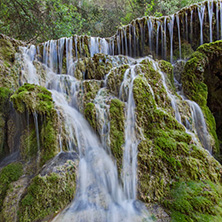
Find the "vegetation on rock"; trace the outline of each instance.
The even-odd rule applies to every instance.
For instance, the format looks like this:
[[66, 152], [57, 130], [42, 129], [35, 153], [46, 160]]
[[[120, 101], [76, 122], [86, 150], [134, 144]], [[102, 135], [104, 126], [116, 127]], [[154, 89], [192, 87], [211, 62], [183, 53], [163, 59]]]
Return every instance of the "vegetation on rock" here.
[[[216, 143], [215, 146], [214, 153], [220, 160], [219, 153], [219, 143], [216, 135], [220, 136], [221, 124], [221, 118], [220, 111], [222, 107], [219, 101], [220, 101], [219, 97], [221, 96], [220, 88], [217, 88], [220, 81], [220, 73], [221, 65], [217, 62], [221, 59], [222, 45], [222, 41], [216, 41], [216, 42], [205, 44], [199, 47], [196, 52], [193, 53], [191, 57], [187, 62], [181, 79], [183, 87], [183, 91], [188, 98], [198, 103], [201, 107], [207, 121], [208, 129], [211, 134], [214, 138]], [[214, 113], [217, 123], [217, 127], [213, 116], [212, 113]]]
[[23, 167], [21, 163], [12, 163], [2, 169], [0, 172], [0, 211], [2, 210], [3, 202], [6, 195], [7, 191], [10, 187], [10, 183], [11, 183], [19, 179], [23, 174]]
[[20, 203], [19, 212], [19, 221], [23, 222], [30, 221], [38, 221], [43, 219], [49, 216], [51, 217], [58, 213], [58, 211], [65, 207], [69, 203], [70, 203], [74, 196], [75, 190], [75, 166], [74, 162], [70, 160], [62, 167], [58, 167], [56, 174], [53, 172], [49, 174], [44, 176], [38, 175], [33, 178], [29, 186], [25, 195], [22, 199]]

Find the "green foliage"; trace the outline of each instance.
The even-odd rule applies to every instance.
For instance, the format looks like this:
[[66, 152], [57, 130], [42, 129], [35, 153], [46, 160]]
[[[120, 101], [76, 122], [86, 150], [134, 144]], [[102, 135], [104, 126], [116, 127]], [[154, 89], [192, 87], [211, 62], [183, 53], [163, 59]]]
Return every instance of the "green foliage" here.
[[2, 169], [0, 173], [0, 211], [2, 210], [1, 207], [3, 206], [3, 202], [6, 195], [6, 193], [9, 188], [10, 183], [11, 183], [18, 180], [22, 175], [23, 173], [23, 168], [21, 163], [12, 163]]
[[153, 15], [158, 17], [164, 15], [169, 15], [174, 13], [178, 11], [182, 8], [186, 6], [190, 5], [194, 3], [200, 2], [203, 0], [151, 0], [150, 2], [146, 4], [146, 8], [145, 15], [148, 16]]
[[2, 0], [0, 3], [0, 29], [4, 33], [19, 39], [39, 42], [54, 38], [59, 38], [65, 36], [69, 37], [74, 34], [90, 34], [93, 36], [98, 36], [105, 37], [114, 35], [118, 26], [129, 24], [132, 20], [145, 15], [148, 16], [153, 15], [157, 16], [168, 15], [174, 13], [183, 7], [201, 0], [175, 0], [171, 1], [159, 0], [107, 0], [103, 1], [99, 0], [85, 0], [81, 1], [65, 0], [16, 0], [12, 1], [8, 0]]
[[24, 0], [26, 1], [20, 0], [11, 1], [9, 0], [2, 0], [0, 4], [0, 28], [5, 34], [24, 40], [35, 40], [42, 41], [47, 40], [53, 38], [58, 38], [64, 36], [70, 36], [75, 33], [80, 35], [79, 30], [81, 29], [83, 20], [81, 19], [81, 15], [77, 12], [77, 8], [72, 4], [72, 1], [54, 0]]

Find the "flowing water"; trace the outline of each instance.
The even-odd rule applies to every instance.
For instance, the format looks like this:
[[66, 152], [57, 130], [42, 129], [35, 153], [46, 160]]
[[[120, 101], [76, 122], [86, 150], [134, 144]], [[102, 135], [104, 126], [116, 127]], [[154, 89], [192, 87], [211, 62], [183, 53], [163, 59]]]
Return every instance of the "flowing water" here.
[[[70, 151], [77, 150], [79, 157], [79, 163], [77, 177], [77, 188], [75, 198], [71, 204], [52, 221], [74, 221], [78, 222], [83, 221], [102, 221], [113, 222], [124, 221], [129, 222], [140, 221], [143, 219], [150, 221], [148, 213], [142, 203], [136, 200], [136, 190], [137, 178], [136, 174], [137, 158], [137, 148], [138, 142], [135, 135], [135, 112], [134, 114], [135, 105], [133, 97], [133, 81], [136, 75], [134, 70], [135, 66], [130, 67], [130, 82], [127, 105], [125, 135], [125, 142], [122, 177], [122, 183], [119, 179], [117, 167], [107, 146], [108, 142], [109, 123], [107, 121], [106, 105], [102, 98], [106, 88], [102, 88], [97, 94], [95, 101], [97, 111], [97, 119], [104, 120], [101, 124], [100, 135], [105, 135], [104, 140], [100, 140], [90, 127], [88, 123], [79, 111], [78, 102], [72, 102], [77, 100], [76, 96], [81, 84], [73, 75], [74, 68], [70, 71], [74, 63], [71, 46], [72, 39], [62, 39], [57, 42], [53, 40], [46, 42], [44, 46], [43, 58], [46, 68], [46, 80], [42, 81], [38, 79], [33, 63], [36, 52], [33, 45], [28, 49], [24, 49], [24, 64], [26, 73], [23, 77], [23, 83], [26, 82], [37, 84], [41, 83], [51, 91], [53, 100], [59, 116], [61, 113], [65, 121], [66, 136], [68, 140], [68, 147]], [[105, 41], [91, 38], [91, 43], [92, 53], [100, 51], [104, 52], [108, 52], [108, 45]], [[59, 54], [64, 52], [64, 44], [66, 44], [66, 75], [62, 74], [61, 61], [62, 55]], [[38, 150], [40, 150], [37, 115], [38, 114], [34, 113], [35, 124], [36, 128], [38, 146]], [[61, 137], [59, 137], [60, 143], [59, 152], [62, 152], [61, 143]], [[55, 47], [57, 43], [59, 47]]]
[[177, 13], [176, 18], [178, 31], [178, 35], [179, 49], [179, 59], [181, 59], [181, 44], [180, 31], [180, 22], [178, 14]]
[[[153, 18], [148, 18], [143, 25], [134, 21], [129, 26], [119, 30], [117, 35], [109, 39], [96, 37], [78, 36], [56, 40], [51, 40], [43, 44], [42, 59], [45, 75], [39, 76], [34, 65], [40, 49], [33, 46], [23, 49], [24, 67], [21, 78], [23, 83], [27, 82], [44, 86], [51, 91], [58, 116], [62, 116], [64, 120], [64, 128], [66, 136], [66, 141], [69, 151], [75, 150], [79, 157], [79, 163], [77, 175], [77, 185], [75, 198], [69, 206], [54, 219], [55, 222], [66, 221], [87, 222], [100, 221], [104, 222], [137, 221], [151, 221], [148, 212], [142, 203], [137, 200], [137, 147], [139, 143], [136, 127], [135, 103], [133, 95], [133, 85], [142, 60], [125, 57], [126, 63], [122, 62], [120, 57], [113, 56], [112, 64], [115, 64], [114, 70], [121, 64], [128, 64], [119, 91], [119, 99], [125, 102], [125, 121], [122, 172], [118, 175], [117, 167], [110, 150], [110, 134], [109, 105], [106, 101], [107, 97], [107, 81], [112, 70], [105, 76], [104, 87], [99, 90], [93, 102], [95, 104], [97, 125], [96, 134], [90, 126], [80, 111], [78, 96], [83, 89], [84, 73], [83, 80], [76, 80], [75, 75], [76, 62], [87, 54], [87, 49], [91, 57], [98, 53], [103, 53], [108, 55], [121, 54], [137, 57], [139, 53], [144, 54], [144, 45], [148, 44], [150, 55], [155, 50], [157, 56], [162, 56], [165, 60], [168, 56], [167, 51], [167, 42], [169, 42], [170, 62], [174, 61], [174, 29], [177, 28], [179, 49], [179, 58], [181, 58], [181, 43], [182, 35], [180, 26], [184, 27], [185, 39], [192, 42], [193, 34], [193, 9], [189, 14], [185, 14], [185, 21], [181, 24], [178, 14], [163, 18], [163, 20], [154, 22]], [[180, 104], [181, 100], [186, 101], [190, 107], [193, 123], [185, 124], [187, 132], [193, 135], [191, 131], [196, 133], [204, 148], [212, 152], [210, 142], [209, 135], [202, 111], [197, 104], [184, 98], [173, 95], [166, 82], [165, 74], [160, 69], [157, 62], [147, 57], [153, 65], [154, 69], [160, 73], [162, 84], [171, 103], [175, 118], [182, 125]], [[204, 42], [203, 33], [205, 9], [205, 5], [200, 5], [197, 10], [200, 24], [200, 45]], [[210, 41], [213, 41], [213, 4], [208, 3]], [[218, 7], [216, 11], [217, 31], [217, 38], [220, 30], [222, 38], [222, 10]], [[38, 151], [39, 156], [41, 145], [39, 141], [38, 122], [37, 114], [33, 113], [35, 123]], [[58, 136], [58, 151], [62, 153], [62, 127]], [[151, 94], [156, 98], [152, 88], [147, 81]], [[190, 26], [190, 33], [187, 32]], [[153, 37], [156, 32], [156, 39]]]
[[200, 6], [202, 7], [198, 7], [198, 13], [200, 25], [200, 45], [204, 44], [203, 43], [203, 27], [204, 17], [205, 9], [205, 5]]

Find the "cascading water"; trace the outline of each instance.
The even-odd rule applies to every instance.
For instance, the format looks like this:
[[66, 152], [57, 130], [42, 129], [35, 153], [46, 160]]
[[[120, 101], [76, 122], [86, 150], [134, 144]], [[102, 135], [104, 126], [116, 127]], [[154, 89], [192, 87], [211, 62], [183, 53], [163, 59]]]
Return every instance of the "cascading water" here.
[[164, 37], [164, 44], [163, 51], [164, 49], [163, 59], [165, 59], [166, 61], [167, 53], [167, 43], [166, 39], [168, 38], [166, 38], [167, 26], [166, 28], [167, 24], [167, 17], [165, 17], [164, 20], [164, 32], [163, 30], [164, 34], [163, 33]]
[[[144, 206], [136, 200], [136, 165], [137, 141], [135, 135], [135, 116], [134, 111], [135, 105], [132, 92], [133, 86], [133, 80], [135, 76], [134, 67], [130, 68], [131, 80], [129, 91], [127, 107], [125, 137], [126, 137], [124, 158], [123, 163], [124, 166], [123, 171], [123, 189], [118, 177], [117, 168], [110, 155], [111, 155], [103, 145], [107, 141], [102, 141], [102, 145], [92, 130], [87, 122], [78, 110], [77, 103], [72, 103], [73, 100], [77, 100], [76, 93], [81, 87], [76, 87], [81, 83], [73, 77], [70, 72], [65, 75], [60, 74], [60, 67], [54, 63], [60, 63], [63, 42], [64, 38], [57, 41], [46, 42], [43, 48], [43, 61], [47, 62], [46, 66], [46, 80], [43, 85], [51, 91], [55, 105], [58, 114], [62, 114], [65, 121], [66, 138], [68, 139], [68, 146], [70, 151], [77, 150], [79, 156], [79, 160], [77, 189], [75, 198], [69, 207], [56, 217], [53, 221], [105, 221], [109, 222], [124, 221], [128, 222], [139, 221], [143, 219], [150, 220]], [[26, 66], [29, 67], [33, 63], [36, 52], [33, 45], [28, 49], [24, 49], [24, 58]], [[27, 72], [23, 79], [23, 83], [26, 82], [39, 84], [39, 78], [33, 78], [33, 73], [36, 75], [33, 64], [30, 69], [26, 69]], [[69, 43], [72, 41], [66, 39], [66, 62], [68, 58], [70, 61], [66, 64], [68, 72], [72, 63], [70, 58], [73, 58], [68, 49], [70, 48]], [[102, 88], [95, 100], [98, 106], [102, 105], [100, 98], [106, 88]], [[102, 118], [106, 119], [105, 112], [102, 112]], [[107, 127], [108, 123], [104, 122], [102, 125]], [[101, 134], [108, 130], [103, 128]], [[56, 44], [61, 47], [56, 50]], [[57, 149], [61, 152], [61, 146]], [[47, 64], [50, 64], [48, 69]], [[102, 50], [107, 51], [104, 48]]]
[[[140, 221], [144, 218], [149, 218], [143, 205], [136, 200], [137, 188], [137, 147], [139, 142], [137, 138], [135, 110], [135, 104], [133, 96], [133, 84], [136, 77], [138, 65], [138, 61], [134, 60], [127, 63], [129, 65], [124, 74], [119, 93], [119, 99], [125, 102], [125, 120], [123, 164], [122, 174], [118, 175], [117, 168], [109, 147], [109, 132], [110, 130], [108, 113], [109, 105], [104, 100], [103, 96], [106, 92], [106, 84], [98, 91], [94, 101], [96, 112], [96, 117], [99, 126], [98, 131], [100, 138], [94, 133], [92, 129], [79, 111], [78, 93], [82, 90], [82, 81], [75, 78], [75, 64], [78, 58], [84, 57], [88, 53], [91, 57], [98, 53], [102, 53], [111, 55], [118, 54], [123, 54], [137, 57], [141, 53], [145, 52], [144, 45], [148, 44], [150, 55], [154, 49], [157, 56], [161, 56], [166, 59], [168, 57], [167, 50], [167, 46], [169, 41], [170, 58], [173, 63], [174, 41], [175, 17], [172, 15], [156, 22], [150, 18], [142, 24], [135, 21], [127, 27], [124, 27], [117, 35], [107, 39], [97, 37], [75, 36], [72, 38], [61, 38], [59, 41], [51, 40], [43, 44], [43, 52], [42, 61], [45, 67], [46, 73], [45, 77], [38, 76], [34, 64], [36, 53], [40, 53], [41, 50], [36, 50], [35, 45], [23, 50], [24, 64], [25, 68], [22, 73], [22, 77], [23, 83], [26, 82], [44, 86], [50, 90], [57, 110], [57, 114], [63, 116], [67, 143], [67, 146], [70, 151], [77, 150], [79, 157], [79, 163], [76, 196], [71, 205], [55, 218], [54, 221], [105, 221], [109, 222], [128, 221]], [[200, 108], [196, 103], [184, 99], [190, 106], [193, 121], [194, 129], [204, 147], [211, 152], [209, 136], [204, 118]], [[153, 64], [154, 69], [160, 73], [167, 96], [170, 99], [176, 120], [182, 124], [180, 109], [177, 96], [173, 96], [166, 83], [165, 74], [160, 69], [155, 61], [150, 58], [149, 59]], [[190, 15], [185, 13], [185, 22], [184, 26], [186, 41], [192, 41], [194, 32], [193, 29], [193, 15], [195, 11], [191, 10]], [[200, 43], [203, 44], [203, 29], [204, 23], [205, 5], [201, 5], [198, 11], [200, 26]], [[181, 58], [181, 37], [180, 26], [180, 14], [176, 15], [179, 50], [179, 57]], [[213, 41], [212, 28], [213, 9], [209, 2], [208, 9], [210, 28], [210, 41]], [[219, 9], [217, 9], [217, 30], [219, 30], [219, 18], [222, 32], [222, 11], [220, 7], [220, 19], [219, 16]], [[60, 131], [58, 151], [62, 153], [62, 137]], [[37, 115], [33, 114], [37, 133], [38, 127]], [[155, 99], [155, 94], [149, 84], [150, 91]], [[38, 151], [41, 147], [37, 134]], [[189, 25], [191, 31], [188, 39], [188, 31]], [[148, 30], [145, 35], [145, 29], [144, 24]], [[156, 32], [156, 39], [152, 36]], [[147, 35], [149, 39], [144, 39]], [[64, 61], [64, 54], [66, 57]]]
[[179, 57], [181, 60], [181, 44], [180, 31], [180, 23], [178, 14], [177, 13], [176, 18], [178, 31], [178, 35], [179, 49]]
[[161, 23], [158, 21], [157, 22], [157, 28], [156, 41], [156, 55], [158, 58], [159, 41], [159, 32]]
[[170, 37], [170, 60], [172, 64], [173, 62], [173, 34], [174, 20], [174, 15], [172, 15], [168, 24], [169, 33]]
[[209, 29], [210, 33], [210, 42], [214, 41], [213, 40], [212, 26], [213, 12], [213, 3], [209, 1], [208, 2], [208, 9], [209, 23], [209, 27], [210, 31]]
[[200, 25], [200, 43], [202, 46], [203, 42], [203, 25], [204, 19], [205, 9], [205, 5], [200, 6], [202, 7], [198, 7], [198, 13]]
[[[123, 168], [122, 172], [124, 188], [124, 192], [128, 200], [129, 199], [136, 199], [136, 183], [137, 179], [136, 178], [137, 172], [136, 167], [137, 169], [137, 147], [139, 142], [138, 141], [136, 137], [135, 128], [135, 104], [133, 96], [133, 82], [136, 76], [135, 71], [135, 65], [127, 69], [124, 75], [124, 77], [123, 84], [129, 81], [128, 98], [126, 114], [125, 133], [125, 142], [124, 149], [123, 164]], [[120, 96], [121, 98], [122, 91], [120, 91]], [[130, 80], [127, 79], [130, 78]]]
[[147, 20], [148, 31], [149, 35], [149, 45], [150, 53], [152, 53], [152, 40], [153, 30], [153, 26], [152, 19], [151, 18]]
[[191, 10], [191, 14], [190, 23], [190, 36], [191, 42], [192, 44], [193, 34], [193, 10]]
[[204, 148], [208, 150], [211, 154], [212, 152], [212, 148], [210, 144], [209, 132], [208, 134], [206, 123], [202, 112], [198, 104], [193, 101], [187, 100], [186, 100], [189, 104], [191, 108], [192, 118], [194, 121], [195, 132], [200, 140]]

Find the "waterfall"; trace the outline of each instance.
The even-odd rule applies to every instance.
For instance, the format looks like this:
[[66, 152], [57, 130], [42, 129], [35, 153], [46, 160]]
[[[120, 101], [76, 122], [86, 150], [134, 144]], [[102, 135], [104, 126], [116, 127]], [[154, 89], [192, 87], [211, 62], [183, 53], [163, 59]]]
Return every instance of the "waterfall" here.
[[193, 33], [193, 10], [191, 10], [191, 14], [190, 25], [190, 35], [191, 43], [192, 45]]
[[204, 44], [203, 43], [203, 25], [205, 10], [205, 5], [202, 5], [198, 7], [198, 13], [200, 25], [200, 45]]
[[94, 102], [96, 110], [96, 118], [97, 124], [99, 127], [99, 129], [98, 129], [102, 145], [108, 153], [109, 154], [111, 154], [110, 147], [109, 148], [110, 143], [109, 139], [110, 125], [108, 118], [108, 112], [109, 106], [105, 101], [107, 94], [106, 88], [104, 87], [99, 90], [94, 100]]
[[[106, 85], [100, 90], [94, 100], [97, 111], [97, 118], [102, 121], [100, 135], [106, 134], [106, 137], [101, 142], [81, 113], [79, 111], [78, 103], [73, 103], [72, 100], [78, 100], [77, 95], [80, 88], [81, 82], [75, 79], [70, 73], [63, 74], [54, 72], [56, 65], [61, 63], [63, 55], [57, 55], [58, 59], [55, 59], [55, 53], [62, 53], [63, 50], [56, 51], [56, 41], [51, 41], [44, 44], [45, 53], [44, 62], [49, 61], [49, 66], [45, 65], [46, 69], [47, 81], [42, 84], [51, 91], [56, 110], [58, 115], [62, 115], [68, 148], [71, 151], [76, 150], [79, 156], [79, 165], [77, 174], [78, 178], [75, 198], [67, 209], [60, 213], [53, 221], [57, 222], [64, 221], [76, 222], [87, 221], [94, 222], [98, 221], [115, 222], [121, 221], [126, 222], [142, 221], [143, 219], [150, 221], [148, 213], [144, 209], [144, 205], [136, 200], [136, 184], [137, 148], [138, 142], [135, 135], [135, 103], [133, 97], [133, 81], [135, 77], [135, 66], [130, 66], [131, 81], [129, 89], [127, 104], [125, 136], [126, 140], [125, 145], [123, 163], [123, 178], [122, 176], [123, 185], [120, 183], [116, 165], [112, 158], [111, 152], [107, 149], [108, 139], [109, 125], [106, 112], [107, 108], [103, 100]], [[34, 45], [28, 49], [24, 49], [24, 55], [25, 64], [33, 63], [35, 54]], [[70, 56], [69, 45], [72, 41], [66, 39], [66, 57], [70, 58], [68, 68], [73, 62], [73, 56]], [[25, 69], [27, 73], [22, 82], [29, 82], [29, 79], [33, 74], [29, 69]], [[107, 41], [100, 42], [101, 51], [108, 52]], [[62, 152], [62, 139], [60, 134], [58, 151]], [[37, 114], [33, 113], [34, 117], [36, 129], [38, 133]], [[39, 133], [37, 136], [38, 150], [42, 147], [39, 141]], [[97, 44], [96, 39], [91, 39], [91, 45], [93, 41]], [[57, 44], [61, 46], [63, 44], [58, 41]], [[48, 45], [50, 50], [46, 52]], [[32, 71], [35, 69], [33, 64]], [[34, 74], [37, 75], [36, 70]], [[34, 82], [39, 85], [40, 83]]]
[[132, 28], [131, 23], [129, 26], [129, 56], [132, 57], [132, 34], [131, 30]]
[[140, 29], [141, 43], [141, 56], [143, 57], [144, 43], [144, 36], [143, 31], [144, 33], [143, 26], [142, 27], [141, 23], [139, 23]]
[[164, 57], [164, 36], [163, 25], [161, 22], [161, 55], [163, 59]]
[[208, 1], [208, 10], [209, 22], [210, 36], [210, 42], [214, 41], [213, 40], [212, 27], [213, 12], [213, 2]]
[[190, 106], [192, 115], [192, 119], [194, 120], [194, 126], [195, 132], [198, 136], [198, 137], [204, 148], [208, 150], [211, 154], [212, 152], [212, 148], [210, 144], [210, 138], [209, 133], [208, 133], [206, 124], [202, 111], [197, 103], [193, 102], [195, 101], [186, 100]]
[[170, 37], [170, 60], [172, 64], [173, 62], [173, 36], [174, 22], [174, 16], [173, 14], [170, 18], [170, 20], [168, 24], [169, 33]]
[[164, 20], [164, 52], [163, 59], [167, 60], [166, 59], [167, 55], [167, 47], [166, 34], [167, 30], [166, 25], [167, 21], [167, 17], [165, 17]]
[[222, 2], [220, 2], [220, 26], [221, 38], [222, 40]]
[[149, 46], [150, 54], [152, 54], [152, 43], [153, 29], [153, 25], [152, 20], [150, 17], [147, 21], [148, 30], [149, 36]]
[[217, 1], [216, 8], [216, 20], [217, 34], [217, 40], [219, 40], [219, 5], [217, 4], [219, 4]]
[[121, 54], [120, 47], [120, 37], [121, 36], [117, 35], [117, 44], [118, 54], [120, 55]]
[[120, 33], [121, 41], [122, 51], [122, 55], [124, 55], [124, 38], [123, 29], [121, 29]]
[[158, 54], [159, 44], [158, 46], [159, 40], [159, 34], [160, 24], [161, 24], [158, 20], [157, 23], [157, 28], [156, 41], [156, 55], [158, 58]]
[[38, 119], [38, 114], [35, 112], [33, 112], [34, 121], [36, 134], [37, 144], [37, 165], [39, 165], [40, 159], [40, 153], [41, 155], [40, 146], [40, 141], [39, 134]]
[[182, 123], [181, 118], [181, 117], [178, 107], [176, 100], [174, 96], [174, 95], [171, 94], [166, 83], [166, 80], [165, 75], [160, 69], [158, 65], [158, 64], [153, 61], [152, 62], [154, 69], [160, 73], [162, 79], [162, 83], [166, 91], [168, 98], [170, 99], [172, 108], [173, 108], [176, 120], [180, 123]]
[[[66, 70], [67, 74], [68, 74], [72, 76], [74, 75], [74, 72], [73, 67], [74, 69], [73, 65], [74, 67], [73, 56], [73, 42], [72, 38], [66, 38]], [[60, 53], [63, 54], [63, 52]]]
[[136, 34], [136, 26], [135, 28], [136, 24], [136, 21], [134, 21], [134, 25], [132, 26], [133, 28], [134, 44], [133, 47], [134, 45], [134, 57], [138, 56], [137, 55], [136, 53], [137, 51], [136, 52], [137, 48], [137, 44], [136, 37], [137, 39]]
[[101, 38], [99, 43], [100, 43], [99, 47], [100, 45], [100, 53], [107, 54], [109, 54], [109, 46], [107, 41], [105, 40], [107, 39]]
[[92, 58], [94, 54], [99, 53], [99, 52], [98, 37], [91, 37], [90, 40], [90, 54]]
[[126, 28], [123, 29], [125, 41], [125, 55], [128, 55], [128, 51], [127, 38]]
[[188, 37], [188, 18], [187, 13], [185, 13], [185, 17], [186, 29], [186, 40], [188, 41], [189, 40]]
[[[136, 187], [137, 181], [136, 177], [137, 173], [137, 150], [138, 142], [136, 138], [135, 129], [135, 104], [133, 96], [133, 82], [136, 76], [135, 71], [135, 65], [126, 70], [124, 77], [123, 83], [127, 82], [130, 74], [130, 82], [128, 94], [128, 99], [126, 113], [125, 134], [124, 156], [123, 159], [123, 168], [122, 173], [124, 188], [124, 192], [128, 200], [129, 199], [136, 199]], [[120, 92], [120, 97], [122, 93]], [[122, 87], [119, 88], [122, 89]]]
[[181, 44], [180, 31], [180, 23], [178, 14], [176, 15], [177, 25], [178, 31], [178, 35], [179, 49], [179, 57], [181, 60]]
[[[62, 73], [63, 60], [64, 44], [66, 40], [66, 52], [67, 50], [67, 43], [68, 45], [67, 40], [68, 39], [62, 38], [58, 40], [58, 57], [59, 59], [58, 63], [59, 69], [59, 73]], [[68, 53], [67, 51], [66, 53]]]
[[76, 59], [78, 59], [78, 55], [77, 42], [77, 36], [75, 36], [75, 55]]
[[[51, 92], [57, 114], [59, 118], [57, 123], [61, 125], [58, 135], [58, 151], [63, 153], [63, 146], [67, 145], [67, 152], [78, 152], [79, 162], [75, 197], [70, 205], [55, 218], [53, 222], [67, 221], [82, 222], [96, 221], [109, 222], [136, 222], [146, 218], [150, 221], [147, 211], [143, 212], [144, 206], [137, 199], [137, 147], [139, 143], [135, 111], [136, 107], [133, 95], [134, 80], [136, 80], [141, 60], [122, 56], [124, 54], [131, 57], [135, 57], [149, 53], [166, 59], [170, 56], [171, 64], [174, 60], [174, 52], [176, 35], [173, 31], [177, 31], [178, 39], [179, 58], [183, 57], [181, 47], [185, 39], [191, 43], [196, 32], [193, 19], [199, 17], [200, 27], [200, 44], [204, 43], [203, 31], [205, 15], [205, 4], [199, 6], [197, 10], [193, 9], [189, 13], [185, 13], [182, 21], [179, 13], [169, 17], [155, 18], [145, 18], [139, 22], [134, 20], [130, 25], [118, 31], [118, 33], [110, 38], [105, 38], [82, 36], [48, 41], [39, 46], [38, 51], [34, 45], [23, 49], [24, 68], [22, 72], [22, 83], [28, 82], [46, 87]], [[84, 84], [93, 80], [76, 80], [75, 75], [75, 64], [79, 62], [85, 62], [82, 57], [92, 57], [99, 52], [108, 55], [123, 54], [120, 56], [107, 56], [106, 60], [116, 64], [116, 75], [120, 75], [118, 67], [123, 64], [127, 65], [118, 83], [117, 93], [125, 106], [125, 118], [122, 171], [119, 175], [110, 145], [110, 123], [109, 115], [110, 101], [116, 96], [107, 94], [108, 77], [113, 70], [109, 71], [101, 82], [102, 86], [95, 95], [91, 102], [95, 105], [96, 127], [95, 132], [86, 120], [81, 112], [84, 108], [78, 104], [84, 104], [79, 95], [83, 94]], [[187, 133], [195, 132], [204, 148], [212, 152], [209, 135], [202, 111], [196, 103], [185, 99], [180, 99], [178, 95], [173, 94], [167, 84], [165, 74], [160, 69], [157, 62], [148, 57], [149, 62], [153, 64], [154, 69], [160, 74], [158, 78], [162, 88], [164, 95], [170, 103], [169, 110], [178, 122], [186, 127]], [[42, 53], [43, 68], [46, 73], [44, 77], [39, 76], [34, 64], [38, 53]], [[38, 113], [33, 113], [37, 141], [38, 155], [37, 159], [39, 163], [41, 146], [39, 138]], [[210, 41], [213, 41], [213, 4], [208, 2], [208, 8], [210, 35]], [[222, 10], [216, 7], [217, 36], [222, 36]], [[192, 115], [192, 123], [185, 122], [182, 104], [189, 103], [188, 113]], [[147, 82], [154, 99], [158, 97]], [[181, 26], [184, 33], [180, 32]]]

